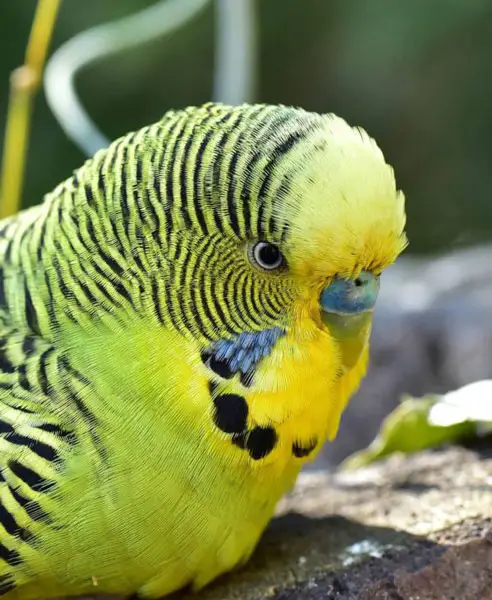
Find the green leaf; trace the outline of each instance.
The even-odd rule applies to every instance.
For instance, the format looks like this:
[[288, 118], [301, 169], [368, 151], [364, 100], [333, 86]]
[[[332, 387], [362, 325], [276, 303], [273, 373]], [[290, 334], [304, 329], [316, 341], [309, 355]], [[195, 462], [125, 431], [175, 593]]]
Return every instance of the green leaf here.
[[[422, 398], [404, 397], [400, 405], [386, 417], [375, 440], [365, 449], [349, 456], [341, 465], [340, 469], [353, 469], [361, 467], [381, 459], [396, 452], [411, 453], [477, 436], [477, 422], [492, 422], [492, 395], [487, 395], [491, 390], [492, 382], [478, 382], [443, 396], [427, 395]], [[487, 383], [487, 393], [482, 402], [472, 402], [478, 398], [469, 388]], [[475, 407], [472, 415], [467, 409], [467, 404]]]

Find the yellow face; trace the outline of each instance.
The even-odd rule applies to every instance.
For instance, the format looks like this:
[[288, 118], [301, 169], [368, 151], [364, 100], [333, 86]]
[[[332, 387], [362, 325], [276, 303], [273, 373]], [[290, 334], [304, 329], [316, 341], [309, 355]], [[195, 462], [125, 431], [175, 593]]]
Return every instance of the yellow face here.
[[332, 119], [330, 123], [331, 140], [326, 142], [327, 130], [319, 131], [319, 140], [312, 140], [313, 146], [321, 149], [312, 154], [297, 177], [290, 196], [286, 202], [287, 214], [292, 210], [295, 215], [289, 225], [289, 236], [280, 247], [288, 264], [296, 299], [293, 304], [294, 319], [301, 319], [308, 314], [315, 323], [326, 329], [338, 343], [343, 362], [342, 369], [347, 372], [357, 363], [368, 341], [374, 307], [379, 289], [379, 279], [383, 270], [395, 261], [407, 243], [404, 232], [405, 218], [403, 194], [396, 189], [393, 173], [375, 144], [365, 133], [353, 129], [340, 119]]

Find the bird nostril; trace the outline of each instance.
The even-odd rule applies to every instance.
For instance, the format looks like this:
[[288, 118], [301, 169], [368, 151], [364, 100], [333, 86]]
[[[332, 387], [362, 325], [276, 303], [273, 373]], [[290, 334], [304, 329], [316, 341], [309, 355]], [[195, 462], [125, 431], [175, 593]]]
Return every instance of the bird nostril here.
[[360, 287], [364, 285], [364, 280], [363, 282], [362, 278], [358, 277], [359, 278], [356, 278], [354, 282], [356, 287]]

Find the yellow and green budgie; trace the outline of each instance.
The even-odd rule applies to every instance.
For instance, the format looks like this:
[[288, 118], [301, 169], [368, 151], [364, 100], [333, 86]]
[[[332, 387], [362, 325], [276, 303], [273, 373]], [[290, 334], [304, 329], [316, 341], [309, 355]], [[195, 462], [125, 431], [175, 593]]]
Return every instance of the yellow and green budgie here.
[[404, 199], [378, 146], [365, 132], [332, 115], [321, 115], [283, 106], [258, 105], [228, 106], [213, 103], [167, 113], [161, 121], [123, 137], [96, 155], [45, 198], [44, 202], [0, 223], [0, 595], [21, 600], [96, 593], [157, 598], [188, 585], [195, 590], [248, 559], [282, 495], [291, 488], [302, 466], [336, 433], [342, 411], [365, 373], [372, 313], [382, 271], [395, 260], [406, 244]]

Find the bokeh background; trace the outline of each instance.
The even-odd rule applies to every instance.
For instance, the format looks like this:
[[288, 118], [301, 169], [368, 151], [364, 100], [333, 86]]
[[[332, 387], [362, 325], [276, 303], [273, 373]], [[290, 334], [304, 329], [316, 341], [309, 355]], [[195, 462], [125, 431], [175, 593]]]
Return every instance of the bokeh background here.
[[[396, 172], [398, 183], [407, 196], [409, 248], [406, 255], [425, 257], [490, 242], [492, 235], [492, 2], [486, 0], [338, 0], [256, 0], [258, 54], [255, 97], [256, 101], [297, 105], [311, 110], [337, 113], [352, 123], [363, 127], [376, 138]], [[215, 14], [213, 2], [193, 20], [174, 33], [101, 62], [80, 74], [78, 92], [96, 123], [111, 138], [158, 119], [167, 109], [205, 102], [211, 98], [214, 67]], [[474, 369], [457, 378], [454, 364], [463, 365], [460, 355], [441, 374], [449, 341], [437, 343], [435, 334], [422, 350], [419, 345], [440, 320], [446, 336], [455, 314], [434, 303], [423, 319], [396, 314], [392, 323], [379, 325], [371, 394], [357, 399], [342, 427], [343, 434], [363, 445], [375, 432], [368, 419], [378, 422], [402, 392], [445, 388], [478, 376]], [[62, 132], [41, 94], [36, 99], [23, 204], [35, 204], [86, 158]], [[0, 136], [3, 136], [10, 72], [22, 62], [36, 0], [0, 3]], [[115, 2], [63, 0], [51, 50], [87, 28], [131, 14], [153, 3], [149, 0], [119, 0]], [[479, 322], [467, 348], [481, 356], [483, 368], [478, 375], [492, 375], [492, 343], [483, 347], [484, 326]], [[398, 301], [408, 281], [399, 272], [394, 288], [401, 294], [386, 298], [387, 307]], [[429, 267], [424, 257], [407, 275], [415, 279]], [[384, 384], [379, 367], [393, 372], [391, 385]], [[431, 287], [442, 271], [433, 271], [426, 281]], [[336, 454], [338, 460], [350, 451], [345, 447]], [[396, 363], [406, 369], [401, 378]]]

